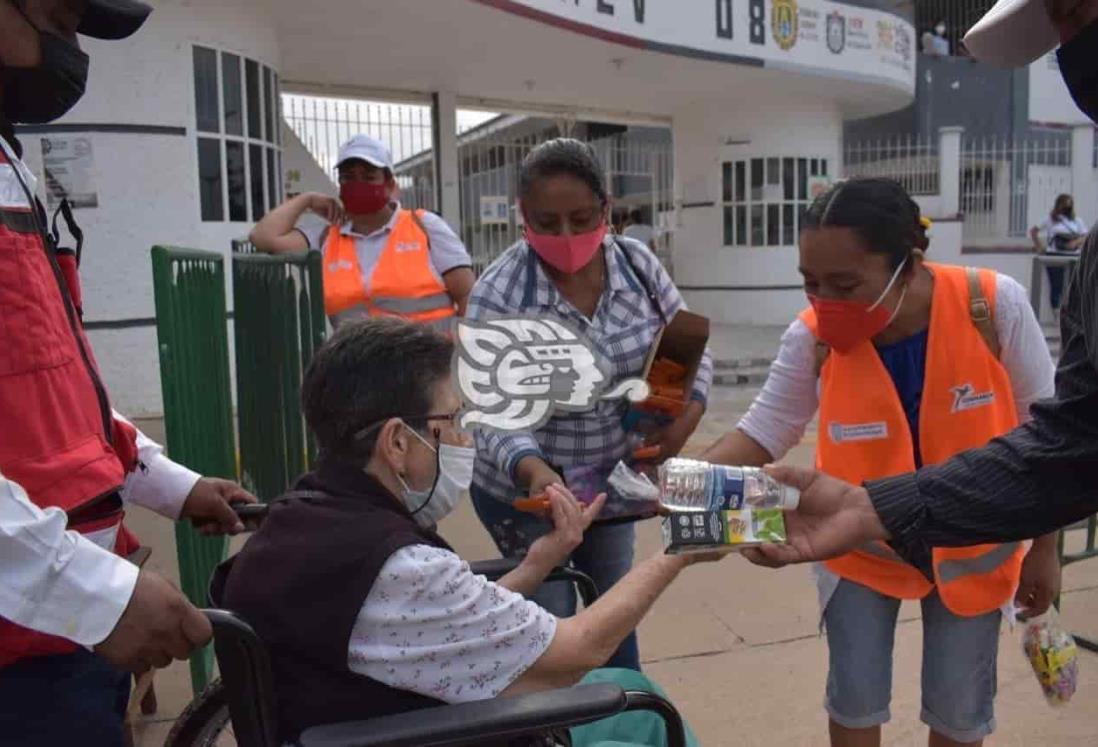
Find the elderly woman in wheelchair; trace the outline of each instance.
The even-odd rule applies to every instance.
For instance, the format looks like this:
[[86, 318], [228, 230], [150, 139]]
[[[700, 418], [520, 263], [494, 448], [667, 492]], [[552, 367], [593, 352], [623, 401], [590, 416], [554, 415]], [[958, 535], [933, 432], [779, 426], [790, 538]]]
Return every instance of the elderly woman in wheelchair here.
[[[394, 320], [372, 319], [344, 327], [315, 354], [302, 385], [303, 412], [321, 450], [317, 468], [300, 479], [292, 491], [272, 503], [263, 525], [241, 552], [218, 569], [216, 602], [251, 625], [269, 652], [275, 702], [273, 718], [278, 741], [307, 744], [402, 744], [617, 745], [695, 744], [655, 685], [635, 671], [600, 668], [681, 570], [704, 557], [656, 555], [641, 564], [575, 616], [559, 619], [526, 598], [570, 556], [602, 504], [582, 505], [562, 486], [549, 490], [553, 531], [532, 544], [526, 556], [492, 582], [461, 560], [434, 529], [470, 485], [474, 453], [457, 420], [461, 403], [450, 381], [452, 342], [425, 328]], [[398, 713], [419, 712], [403, 719], [403, 741], [378, 741], [377, 735], [356, 740], [341, 722], [362, 721], [382, 727]], [[634, 696], [599, 709], [595, 701], [618, 690], [601, 685], [568, 706], [545, 698], [581, 682], [614, 683]], [[443, 705], [491, 701], [455, 721], [467, 721], [460, 733], [430, 732], [429, 722]], [[661, 715], [628, 711], [652, 705]], [[484, 717], [483, 729], [475, 734], [470, 723]], [[428, 731], [411, 737], [417, 725]]]

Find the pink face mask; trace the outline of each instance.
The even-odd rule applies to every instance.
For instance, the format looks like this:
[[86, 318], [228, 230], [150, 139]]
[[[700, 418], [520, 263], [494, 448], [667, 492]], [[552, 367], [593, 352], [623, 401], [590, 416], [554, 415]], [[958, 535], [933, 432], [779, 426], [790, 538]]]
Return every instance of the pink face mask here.
[[563, 236], [535, 233], [528, 226], [524, 227], [524, 235], [527, 242], [541, 259], [549, 265], [565, 273], [572, 274], [584, 267], [590, 262], [602, 244], [608, 229], [604, 220], [596, 229], [585, 233]]

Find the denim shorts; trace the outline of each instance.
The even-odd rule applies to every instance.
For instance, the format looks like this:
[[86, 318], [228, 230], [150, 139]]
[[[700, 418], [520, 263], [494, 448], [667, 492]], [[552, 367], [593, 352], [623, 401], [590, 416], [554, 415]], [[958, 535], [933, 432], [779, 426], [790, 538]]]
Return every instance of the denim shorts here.
[[[921, 720], [938, 734], [960, 742], [978, 741], [995, 731], [994, 702], [997, 685], [997, 659], [1001, 610], [974, 617], [960, 617], [947, 610], [935, 591], [921, 601], [923, 624], [922, 697]], [[897, 617], [901, 602], [843, 578], [828, 602], [823, 615], [830, 653], [825, 706], [833, 721], [851, 729], [875, 727], [890, 720], [893, 647]]]

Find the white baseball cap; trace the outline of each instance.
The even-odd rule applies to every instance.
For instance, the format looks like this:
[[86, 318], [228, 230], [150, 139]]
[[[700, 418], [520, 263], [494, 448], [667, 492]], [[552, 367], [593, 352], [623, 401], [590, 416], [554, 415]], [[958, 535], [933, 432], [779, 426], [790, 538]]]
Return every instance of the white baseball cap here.
[[1060, 36], [1047, 13], [1044, 0], [999, 0], [964, 36], [964, 44], [976, 59], [1001, 67], [1018, 67], [1030, 64], [1059, 45]]
[[364, 134], [359, 134], [352, 137], [340, 147], [336, 167], [350, 159], [360, 159], [379, 168], [393, 170], [393, 163], [391, 154], [387, 146], [379, 140]]

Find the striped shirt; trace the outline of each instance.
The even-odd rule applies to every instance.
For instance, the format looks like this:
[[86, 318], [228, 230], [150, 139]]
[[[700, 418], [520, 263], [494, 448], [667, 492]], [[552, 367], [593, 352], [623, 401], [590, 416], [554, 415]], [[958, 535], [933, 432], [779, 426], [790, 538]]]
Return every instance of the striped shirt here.
[[[531, 315], [562, 321], [587, 334], [593, 353], [604, 356], [613, 383], [641, 375], [649, 352], [664, 317], [669, 319], [686, 306], [681, 295], [657, 257], [646, 247], [632, 239], [608, 236], [603, 245], [607, 269], [607, 282], [593, 318], [588, 319], [560, 294], [525, 241], [520, 241], [505, 252], [484, 273], [474, 287], [468, 303], [467, 318], [476, 319]], [[625, 400], [597, 401], [589, 411], [556, 413], [539, 431], [498, 432], [478, 431], [474, 484], [497, 499], [509, 502], [520, 496], [513, 479], [515, 465], [525, 456], [538, 456], [557, 468], [585, 465], [611, 467], [630, 451], [621, 421], [629, 408]], [[691, 398], [706, 404], [712, 375], [712, 363], [708, 349], [697, 373]], [[648, 297], [648, 288], [657, 295], [663, 317]], [[628, 260], [644, 278], [637, 277]]]

